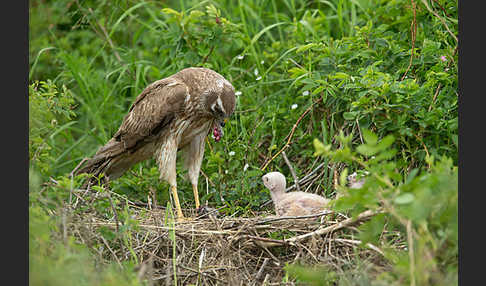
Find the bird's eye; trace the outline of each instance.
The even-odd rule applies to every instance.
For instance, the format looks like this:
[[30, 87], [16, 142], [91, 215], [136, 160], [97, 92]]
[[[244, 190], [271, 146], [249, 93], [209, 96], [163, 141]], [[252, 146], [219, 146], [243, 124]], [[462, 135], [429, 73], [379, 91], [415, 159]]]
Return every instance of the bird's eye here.
[[224, 115], [224, 114], [221, 109], [218, 105], [216, 105], [212, 106], [212, 108], [213, 112], [217, 114], [218, 115]]

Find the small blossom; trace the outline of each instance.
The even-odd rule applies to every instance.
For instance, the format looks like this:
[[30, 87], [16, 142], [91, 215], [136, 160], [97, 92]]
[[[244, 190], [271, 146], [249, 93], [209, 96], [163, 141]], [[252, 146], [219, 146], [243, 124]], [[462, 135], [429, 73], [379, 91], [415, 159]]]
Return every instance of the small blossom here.
[[237, 96], [239, 96], [243, 93], [240, 91], [236, 91], [235, 94]]
[[264, 63], [263, 59], [260, 63], [263, 65]]
[[235, 152], [234, 151], [230, 151], [228, 154], [230, 155], [228, 156], [234, 156], [235, 154]]
[[447, 59], [445, 56], [441, 56], [440, 59], [442, 59], [440, 60], [444, 62], [448, 60]]
[[238, 54], [237, 59], [242, 60], [244, 57], [244, 55], [239, 55]]
[[254, 71], [254, 75], [257, 76], [258, 76], [259, 72], [258, 69], [255, 69]]
[[291, 107], [292, 110], [296, 109], [298, 106], [297, 104], [293, 104]]
[[309, 91], [307, 90], [306, 90], [301, 94], [304, 96], [305, 96], [309, 95]]
[[262, 79], [262, 78], [263, 77], [259, 76], [255, 79], [258, 81]]
[[225, 174], [228, 174], [228, 170], [225, 170]]
[[249, 165], [247, 162], [244, 166], [243, 171], [246, 171], [248, 169]]

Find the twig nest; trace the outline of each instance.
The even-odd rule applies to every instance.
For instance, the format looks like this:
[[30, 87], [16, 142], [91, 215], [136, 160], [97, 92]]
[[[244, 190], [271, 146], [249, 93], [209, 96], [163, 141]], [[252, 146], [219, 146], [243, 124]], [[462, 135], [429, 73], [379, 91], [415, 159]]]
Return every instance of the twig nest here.
[[284, 175], [279, 172], [270, 172], [263, 176], [262, 179], [265, 186], [270, 190], [270, 194], [275, 208], [276, 215], [281, 216], [300, 216], [316, 214], [320, 213], [325, 210], [330, 200], [316, 194], [308, 193], [300, 191], [285, 193], [286, 185], [286, 180]]
[[219, 217], [220, 215], [219, 211], [206, 205], [203, 205], [196, 209], [196, 213], [199, 219], [200, 218], [206, 218], [210, 216]]

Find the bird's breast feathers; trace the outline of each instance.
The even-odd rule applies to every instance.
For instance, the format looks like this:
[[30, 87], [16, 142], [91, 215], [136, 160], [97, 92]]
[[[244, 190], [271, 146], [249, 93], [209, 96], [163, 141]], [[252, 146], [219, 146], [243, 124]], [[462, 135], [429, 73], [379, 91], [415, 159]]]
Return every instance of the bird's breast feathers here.
[[[181, 135], [179, 146], [182, 147], [189, 143], [195, 137], [203, 133], [208, 134], [211, 126], [213, 122], [213, 119], [202, 117], [198, 117], [200, 118], [195, 118], [191, 120], [184, 119], [178, 120], [179, 124], [184, 124], [184, 129]], [[182, 122], [186, 122], [185, 124]]]

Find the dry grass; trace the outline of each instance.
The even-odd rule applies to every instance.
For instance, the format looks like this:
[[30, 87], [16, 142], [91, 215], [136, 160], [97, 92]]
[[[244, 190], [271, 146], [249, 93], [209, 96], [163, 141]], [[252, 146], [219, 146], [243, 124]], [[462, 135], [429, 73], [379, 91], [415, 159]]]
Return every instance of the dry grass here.
[[[376, 268], [382, 271], [388, 267], [380, 246], [370, 245], [360, 246], [360, 241], [355, 239], [356, 227], [375, 213], [368, 211], [355, 218], [349, 218], [342, 214], [329, 211], [315, 216], [278, 218], [263, 212], [254, 217], [217, 217], [210, 213], [203, 218], [197, 218], [194, 210], [184, 210], [187, 216], [193, 216], [191, 220], [180, 222], [173, 221], [171, 213], [164, 208], [141, 207], [127, 200], [123, 207], [117, 206], [111, 217], [107, 217], [89, 206], [96, 200], [110, 200], [115, 193], [108, 191], [103, 195], [83, 190], [73, 190], [73, 203], [67, 206], [64, 235], [71, 235], [79, 242], [85, 244], [96, 253], [102, 262], [116, 262], [121, 266], [123, 261], [131, 260], [138, 265], [139, 276], [141, 280], [147, 280], [149, 285], [286, 285], [294, 285], [293, 278], [286, 282], [284, 266], [288, 264], [323, 265], [330, 266], [337, 271], [341, 271], [352, 263], [357, 258], [372, 262]], [[122, 210], [130, 216], [130, 222], [119, 222]], [[393, 243], [398, 247], [403, 242], [397, 241]]]

